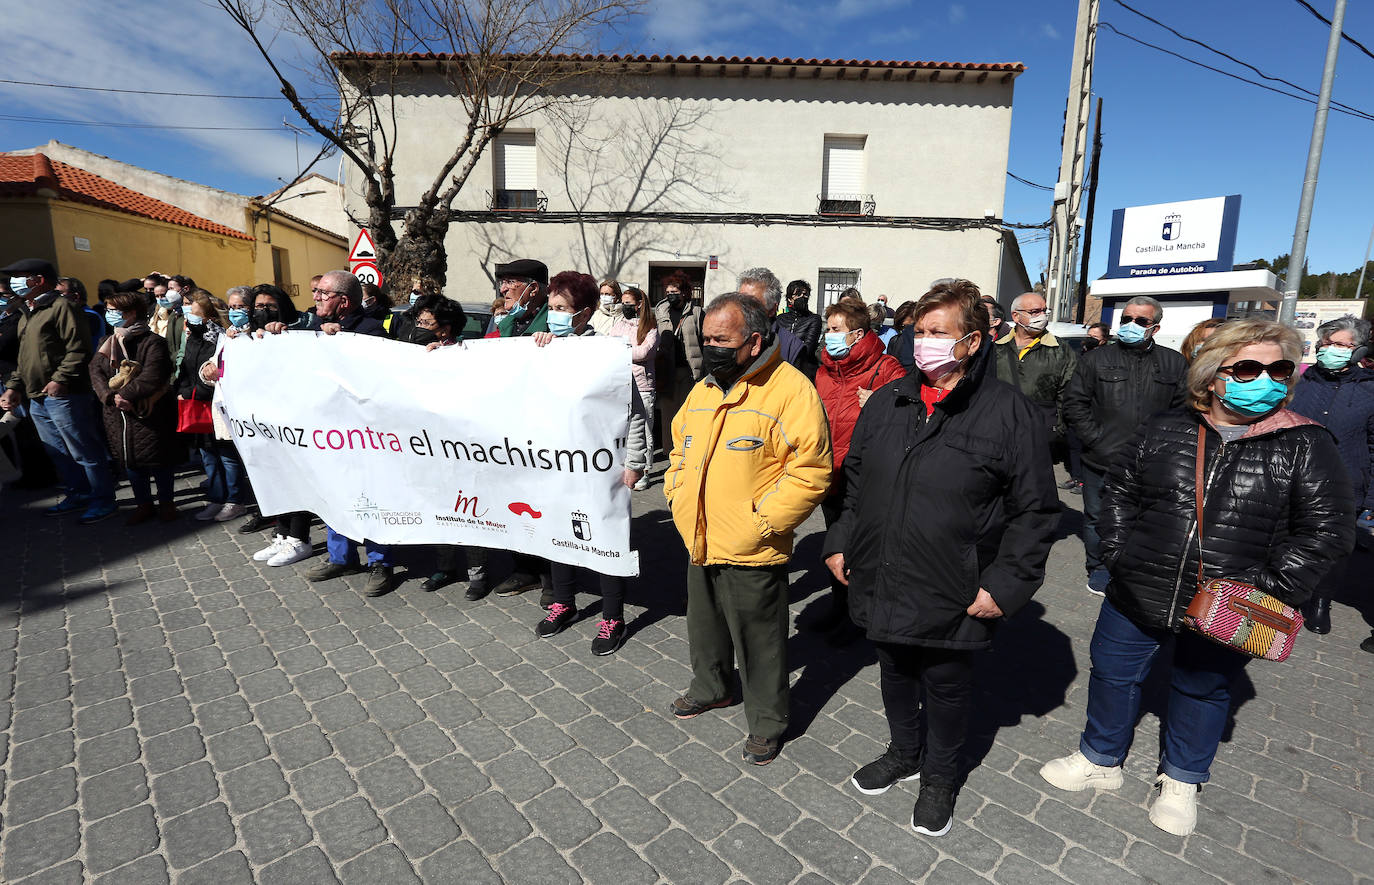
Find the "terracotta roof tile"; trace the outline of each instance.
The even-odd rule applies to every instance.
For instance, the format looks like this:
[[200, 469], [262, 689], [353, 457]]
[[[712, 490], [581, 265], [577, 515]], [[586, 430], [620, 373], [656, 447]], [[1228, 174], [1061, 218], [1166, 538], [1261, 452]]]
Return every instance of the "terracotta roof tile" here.
[[[572, 55], [551, 55], [548, 60], [557, 62], [638, 63], [658, 64], [767, 65], [809, 67], [853, 67], [971, 71], [1019, 74], [1025, 71], [1025, 65], [1019, 62], [1001, 63], [969, 63], [911, 60], [866, 60], [810, 59], [767, 57], [658, 55], [599, 55], [576, 54]], [[336, 53], [335, 60], [355, 59], [378, 60], [392, 58], [410, 61], [437, 60], [452, 60], [461, 56], [449, 53]]]
[[91, 205], [200, 230], [221, 236], [244, 240], [253, 240], [251, 236], [152, 198], [82, 169], [59, 161], [52, 161], [41, 152], [30, 155], [0, 155], [0, 196], [33, 196], [44, 190], [50, 191], [59, 199]]

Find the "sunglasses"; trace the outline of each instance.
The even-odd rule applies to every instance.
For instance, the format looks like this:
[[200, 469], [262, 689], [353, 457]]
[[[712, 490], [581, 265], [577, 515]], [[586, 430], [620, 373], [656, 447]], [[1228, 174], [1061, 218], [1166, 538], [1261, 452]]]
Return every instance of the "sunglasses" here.
[[1144, 317], [1122, 317], [1122, 325], [1129, 323], [1133, 323], [1144, 328], [1148, 328], [1155, 325], [1154, 320]]
[[1295, 364], [1288, 360], [1280, 360], [1266, 365], [1256, 360], [1247, 359], [1239, 361], [1228, 366], [1222, 366], [1217, 369], [1218, 373], [1227, 375], [1241, 382], [1248, 382], [1257, 379], [1261, 373], [1267, 372], [1271, 379], [1278, 382], [1286, 382], [1292, 375], [1295, 370]]

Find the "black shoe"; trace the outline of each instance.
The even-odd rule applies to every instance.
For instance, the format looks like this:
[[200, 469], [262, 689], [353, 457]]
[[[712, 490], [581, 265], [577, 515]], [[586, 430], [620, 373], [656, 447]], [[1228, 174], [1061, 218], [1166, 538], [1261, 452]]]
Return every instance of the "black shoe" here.
[[733, 699], [728, 697], [717, 701], [709, 702], [700, 702], [687, 695], [683, 695], [675, 700], [671, 706], [673, 715], [679, 719], [688, 719], [693, 718], [711, 709], [726, 707], [733, 703]]
[[1302, 606], [1302, 612], [1304, 616], [1304, 625], [1308, 631], [1321, 635], [1329, 634], [1331, 628], [1330, 613], [1330, 598], [1315, 596]]
[[576, 616], [576, 607], [558, 603], [552, 603], [549, 609], [548, 615], [537, 624], [535, 630], [536, 634], [541, 637], [550, 637], [562, 631]]
[[433, 592], [451, 583], [455, 580], [455, 576], [451, 573], [443, 571], [436, 571], [421, 584], [421, 590], [428, 592]]
[[1070, 489], [1070, 494], [1079, 496], [1083, 495], [1083, 484], [1079, 481], [1074, 487]]
[[1374, 635], [1372, 635], [1361, 642], [1360, 647], [1363, 651], [1374, 654]]
[[253, 514], [248, 517], [240, 526], [237, 530], [238, 533], [247, 534], [256, 533], [272, 527], [276, 522], [275, 517], [266, 517], [259, 514]]
[[1058, 484], [1058, 488], [1066, 490], [1070, 490], [1081, 484], [1077, 479], [1070, 478]]
[[368, 577], [364, 589], [364, 595], [371, 597], [377, 597], [388, 593], [392, 588], [393, 567], [375, 565], [368, 568]]
[[909, 781], [919, 779], [921, 764], [919, 759], [914, 760], [898, 751], [890, 745], [882, 756], [859, 769], [851, 778], [851, 782], [858, 791], [866, 795], [881, 795], [899, 781]]
[[539, 576], [520, 573], [513, 573], [495, 587], [493, 592], [498, 596], [514, 596], [540, 585]]
[[467, 600], [472, 601], [477, 601], [483, 599], [491, 592], [484, 582], [480, 582], [472, 581], [469, 585], [464, 595]]
[[742, 749], [742, 760], [755, 765], [766, 765], [776, 758], [780, 749], [780, 741], [775, 738], [766, 738], [750, 734], [748, 734]]
[[912, 827], [916, 832], [936, 837], [945, 835], [952, 826], [952, 815], [954, 804], [954, 788], [948, 785], [928, 782], [923, 782], [912, 816]]
[[593, 639], [591, 645], [591, 653], [596, 656], [604, 656], [612, 654], [623, 645], [627, 636], [627, 627], [623, 620], [603, 618], [599, 623], [597, 635]]
[[333, 562], [326, 560], [305, 571], [304, 578], [310, 582], [318, 582], [328, 580], [347, 575], [355, 574], [363, 570], [360, 566]]

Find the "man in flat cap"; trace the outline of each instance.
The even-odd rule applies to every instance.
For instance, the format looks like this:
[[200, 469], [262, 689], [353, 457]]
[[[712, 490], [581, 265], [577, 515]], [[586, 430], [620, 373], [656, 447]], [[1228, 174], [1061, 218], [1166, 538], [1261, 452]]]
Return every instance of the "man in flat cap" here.
[[68, 491], [65, 498], [45, 511], [51, 516], [81, 510], [81, 524], [93, 524], [115, 515], [114, 486], [89, 375], [90, 347], [89, 327], [78, 309], [56, 290], [57, 272], [51, 263], [41, 259], [22, 259], [0, 270], [21, 302], [18, 324], [19, 348], [17, 368], [6, 381], [6, 390], [0, 397], [0, 410], [13, 411], [26, 403], [41, 441]]
[[497, 264], [495, 272], [500, 294], [505, 300], [507, 315], [497, 322], [496, 334], [488, 337], [520, 337], [547, 330], [547, 299], [548, 269], [544, 263], [533, 259], [520, 259], [509, 263]]

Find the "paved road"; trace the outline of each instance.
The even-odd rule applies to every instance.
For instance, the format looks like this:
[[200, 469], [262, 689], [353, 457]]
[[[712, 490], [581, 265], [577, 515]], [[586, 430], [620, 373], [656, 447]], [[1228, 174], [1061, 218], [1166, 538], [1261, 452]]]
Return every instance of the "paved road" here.
[[[596, 609], [557, 638], [538, 640], [531, 629], [542, 613], [531, 596], [466, 603], [459, 587], [427, 595], [413, 578], [389, 597], [365, 599], [357, 577], [312, 586], [299, 575], [313, 561], [274, 570], [247, 560], [261, 542], [218, 524], [83, 527], [38, 512], [50, 499], [10, 495], [0, 502], [0, 541], [9, 565], [0, 587], [0, 879], [9, 883], [206, 883], [601, 882], [966, 882], [1367, 882], [1374, 873], [1374, 658], [1355, 647], [1367, 630], [1356, 610], [1338, 604], [1330, 637], [1304, 635], [1289, 663], [1252, 665], [1194, 836], [1182, 840], [1152, 828], [1144, 814], [1159, 728], [1153, 711], [1140, 724], [1125, 788], [1105, 795], [1052, 793], [1035, 772], [1044, 761], [1075, 748], [1085, 703], [1087, 644], [1097, 605], [1081, 586], [1081, 547], [1071, 535], [1057, 543], [1046, 587], [980, 661], [977, 711], [968, 752], [978, 763], [958, 798], [955, 828], [939, 840], [909, 830], [912, 790], [865, 798], [847, 785], [853, 769], [879, 754], [887, 737], [872, 657], [862, 647], [835, 652], [805, 633], [792, 637], [796, 737], [767, 768], [739, 762], [744, 717], [738, 707], [679, 724], [663, 712], [688, 681], [680, 550], [655, 488], [635, 496], [647, 573], [631, 590], [632, 638], [615, 658], [593, 658], [588, 650]], [[795, 613], [821, 600], [821, 576], [795, 572]], [[818, 516], [807, 524], [797, 562], [816, 561]], [[429, 566], [420, 553], [410, 565], [418, 577]], [[1161, 709], [1157, 689], [1145, 707]]]

